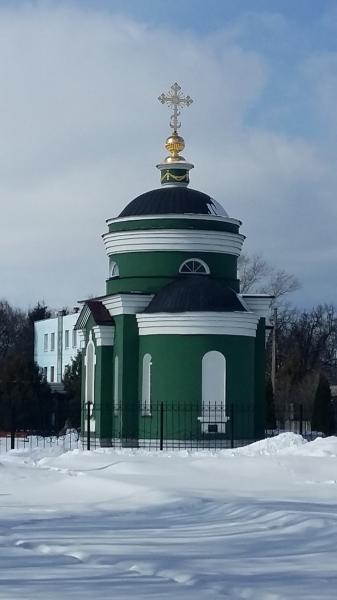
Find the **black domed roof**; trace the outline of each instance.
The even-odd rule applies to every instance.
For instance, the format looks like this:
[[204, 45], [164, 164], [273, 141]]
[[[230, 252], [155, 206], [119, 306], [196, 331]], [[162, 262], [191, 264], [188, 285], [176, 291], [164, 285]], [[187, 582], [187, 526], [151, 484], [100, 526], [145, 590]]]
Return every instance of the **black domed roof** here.
[[208, 195], [202, 192], [182, 186], [174, 186], [170, 187], [164, 187], [149, 191], [137, 197], [128, 204], [118, 217], [124, 217], [146, 215], [179, 214], [194, 214], [207, 215], [228, 216], [226, 212], [221, 205]]
[[170, 313], [192, 311], [190, 312], [207, 311], [217, 311], [221, 312], [246, 311], [234, 290], [216, 280], [212, 279], [208, 276], [200, 276], [192, 274], [185, 277], [180, 278], [162, 288], [154, 297], [144, 312], [149, 313], [166, 312]]

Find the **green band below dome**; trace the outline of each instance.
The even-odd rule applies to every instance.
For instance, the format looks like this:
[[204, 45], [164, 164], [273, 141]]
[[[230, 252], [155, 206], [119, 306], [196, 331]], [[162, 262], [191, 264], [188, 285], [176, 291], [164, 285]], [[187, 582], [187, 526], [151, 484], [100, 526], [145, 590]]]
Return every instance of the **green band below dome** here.
[[166, 169], [161, 171], [161, 181], [162, 185], [175, 183], [178, 184], [189, 184], [189, 173], [188, 169], [184, 170], [185, 169]]

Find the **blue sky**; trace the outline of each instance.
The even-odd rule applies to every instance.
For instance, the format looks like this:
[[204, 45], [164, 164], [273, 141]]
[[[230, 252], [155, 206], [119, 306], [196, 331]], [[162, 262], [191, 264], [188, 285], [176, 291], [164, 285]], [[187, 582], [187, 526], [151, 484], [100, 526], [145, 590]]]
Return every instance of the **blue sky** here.
[[195, 100], [191, 108], [184, 114], [182, 132], [186, 140], [185, 156], [194, 163], [191, 186], [206, 191], [222, 203], [231, 216], [242, 219], [247, 253], [261, 253], [275, 266], [295, 273], [303, 287], [291, 299], [302, 306], [335, 301], [337, 270], [336, 201], [337, 163], [337, 0], [261, 0], [170, 0], [84, 0], [75, 2], [0, 0], [0, 202], [2, 206], [0, 237], [10, 252], [0, 255], [1, 294], [14, 304], [29, 305], [43, 298], [52, 306], [73, 305], [77, 298], [104, 293], [107, 262], [100, 236], [105, 230], [105, 219], [114, 216], [136, 195], [159, 185], [155, 165], [164, 156], [163, 144], [168, 131], [168, 114], [156, 100], [176, 79]]
[[335, 8], [335, 2], [330, 0], [229, 0], [185, 0], [185, 2], [178, 0], [125, 0], [84, 0], [77, 3], [92, 8], [119, 12], [156, 25], [160, 25], [164, 22], [175, 28], [185, 29], [189, 27], [194, 30], [204, 33], [217, 29], [230, 21], [234, 21], [244, 13], [257, 12], [277, 13], [283, 15], [288, 19], [302, 27], [310, 27], [318, 22], [324, 14]]
[[[95, 1], [88, 0], [80, 5], [122, 14], [151, 25], [153, 28], [165, 26], [183, 32], [192, 32], [207, 39], [207, 35], [231, 28], [241, 48], [261, 53], [266, 59], [270, 67], [270, 80], [258, 104], [252, 108], [246, 116], [248, 122], [254, 124], [264, 122], [274, 127], [307, 135], [316, 135], [320, 126], [310, 116], [310, 108], [302, 102], [298, 108], [294, 110], [294, 97], [291, 110], [287, 111], [284, 106], [284, 99], [290, 94], [296, 94], [296, 90], [291, 89], [296, 81], [298, 64], [310, 53], [333, 53], [337, 51], [337, 2], [328, 0], [191, 0], [183, 2], [179, 0], [128, 0]], [[276, 106], [283, 106], [282, 115], [279, 110], [275, 116]]]

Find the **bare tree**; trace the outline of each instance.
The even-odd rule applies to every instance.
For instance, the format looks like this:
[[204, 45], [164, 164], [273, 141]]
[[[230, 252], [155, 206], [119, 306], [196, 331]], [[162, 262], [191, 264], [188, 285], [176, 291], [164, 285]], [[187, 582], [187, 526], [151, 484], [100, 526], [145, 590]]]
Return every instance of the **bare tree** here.
[[300, 404], [303, 408], [305, 420], [311, 420], [315, 395], [320, 376], [323, 372], [330, 379], [336, 377], [337, 325], [337, 315], [336, 308], [332, 305], [319, 305], [308, 311], [301, 311], [297, 309], [286, 307], [280, 310], [277, 323], [277, 367], [275, 402], [278, 421], [284, 418], [298, 418]]
[[265, 293], [269, 293], [275, 296], [276, 300], [288, 293], [293, 292], [299, 289], [300, 285], [298, 279], [292, 274], [288, 273], [284, 270], [280, 270], [274, 271], [272, 268], [270, 274], [268, 281], [261, 287], [261, 292]]
[[337, 335], [337, 314], [334, 305], [319, 305], [311, 310], [301, 312], [296, 309], [286, 309], [279, 312], [277, 337], [278, 341], [278, 369], [285, 369], [292, 377], [293, 381], [299, 380], [307, 374], [316, 371], [325, 371], [333, 368], [336, 361]]
[[288, 273], [284, 270], [277, 270], [271, 265], [259, 254], [248, 255], [244, 253], [239, 257], [238, 266], [240, 282], [240, 288], [242, 293], [268, 293], [273, 295], [278, 299], [288, 293], [297, 290], [300, 286], [297, 278], [293, 275]]

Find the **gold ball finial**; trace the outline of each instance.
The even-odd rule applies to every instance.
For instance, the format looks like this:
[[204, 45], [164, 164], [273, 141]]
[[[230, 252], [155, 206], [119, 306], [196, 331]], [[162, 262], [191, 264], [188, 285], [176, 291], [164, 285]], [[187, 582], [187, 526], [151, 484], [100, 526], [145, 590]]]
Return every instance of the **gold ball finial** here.
[[172, 162], [178, 162], [185, 161], [185, 158], [178, 154], [185, 149], [185, 143], [183, 137], [179, 136], [175, 130], [172, 135], [167, 138], [165, 145], [166, 150], [170, 153], [170, 156], [166, 157], [165, 162], [169, 163]]

